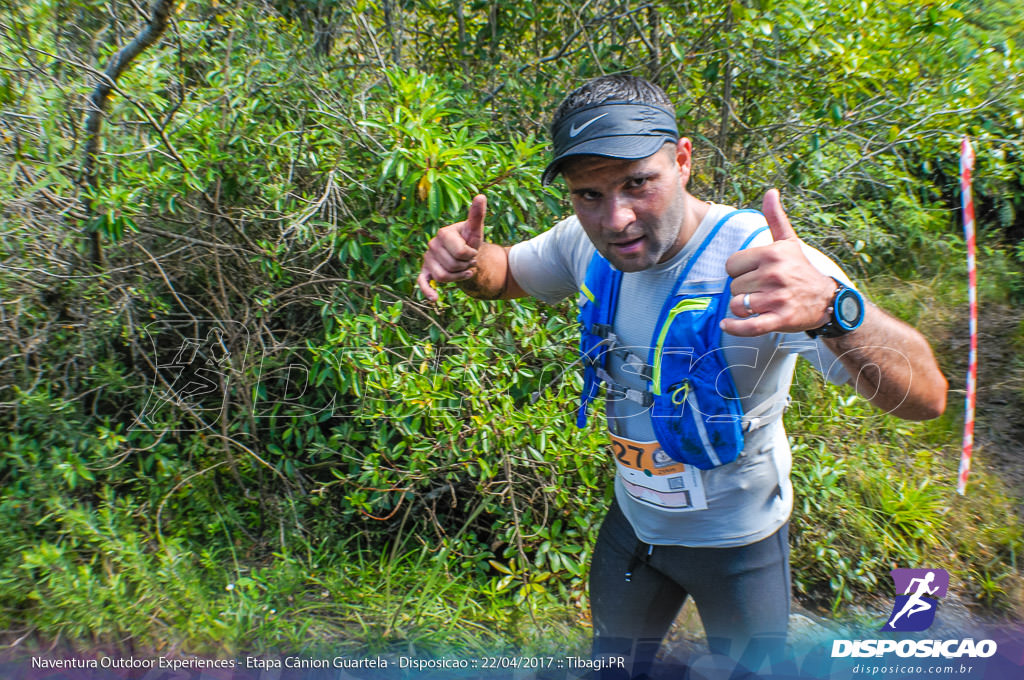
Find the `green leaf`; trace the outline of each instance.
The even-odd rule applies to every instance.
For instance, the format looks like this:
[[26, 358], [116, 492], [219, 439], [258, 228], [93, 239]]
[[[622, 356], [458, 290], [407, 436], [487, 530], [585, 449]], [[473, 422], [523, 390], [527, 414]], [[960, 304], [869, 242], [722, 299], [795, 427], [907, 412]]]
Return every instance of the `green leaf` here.
[[501, 563], [494, 560], [488, 560], [487, 562], [496, 570], [502, 573], [510, 575], [514, 573], [507, 567]]

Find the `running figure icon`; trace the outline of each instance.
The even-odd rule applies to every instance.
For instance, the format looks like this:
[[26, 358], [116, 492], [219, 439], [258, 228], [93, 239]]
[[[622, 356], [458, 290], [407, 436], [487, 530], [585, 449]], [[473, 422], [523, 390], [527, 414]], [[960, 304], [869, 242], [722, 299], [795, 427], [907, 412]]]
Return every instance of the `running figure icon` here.
[[937, 569], [896, 569], [891, 572], [899, 594], [896, 596], [892, 614], [882, 630], [911, 631], [923, 631], [933, 623], [938, 604], [938, 598], [945, 596], [948, 587], [949, 577], [945, 570]]
[[[925, 601], [922, 598], [924, 594], [931, 595], [938, 591], [938, 587], [932, 588], [928, 587], [934, 580], [934, 572], [930, 572], [923, 578], [915, 578], [910, 581], [910, 588], [917, 584], [917, 591], [910, 596], [905, 605], [899, 612], [889, 620], [888, 624], [891, 628], [902, 615], [913, 616], [914, 614], [932, 609], [935, 605], [934, 600]], [[909, 590], [904, 594], [909, 594]]]

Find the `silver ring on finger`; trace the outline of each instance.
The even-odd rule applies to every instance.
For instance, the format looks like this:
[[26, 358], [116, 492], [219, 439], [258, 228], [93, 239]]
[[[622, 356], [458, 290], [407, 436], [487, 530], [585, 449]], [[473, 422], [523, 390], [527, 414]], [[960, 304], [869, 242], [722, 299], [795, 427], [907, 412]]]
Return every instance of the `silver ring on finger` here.
[[746, 293], [743, 297], [742, 302], [743, 306], [746, 311], [748, 315], [754, 315], [755, 313], [750, 304], [750, 293]]

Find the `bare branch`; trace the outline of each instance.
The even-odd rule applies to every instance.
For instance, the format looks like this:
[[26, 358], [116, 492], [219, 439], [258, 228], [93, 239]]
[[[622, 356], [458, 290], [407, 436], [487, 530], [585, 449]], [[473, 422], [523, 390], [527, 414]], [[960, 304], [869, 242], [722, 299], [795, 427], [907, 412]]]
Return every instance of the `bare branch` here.
[[[89, 99], [90, 112], [85, 124], [85, 139], [83, 161], [83, 180], [94, 191], [98, 185], [95, 164], [99, 141], [99, 133], [103, 116], [109, 96], [118, 78], [132, 61], [143, 51], [155, 42], [167, 27], [168, 19], [173, 7], [174, 0], [156, 0], [151, 7], [150, 14], [147, 24], [139, 33], [134, 40], [116, 54], [93, 91]], [[93, 266], [102, 267], [103, 256], [100, 235], [97, 229], [91, 233], [91, 255]], [[92, 215], [92, 201], [87, 195], [82, 201], [87, 217]]]

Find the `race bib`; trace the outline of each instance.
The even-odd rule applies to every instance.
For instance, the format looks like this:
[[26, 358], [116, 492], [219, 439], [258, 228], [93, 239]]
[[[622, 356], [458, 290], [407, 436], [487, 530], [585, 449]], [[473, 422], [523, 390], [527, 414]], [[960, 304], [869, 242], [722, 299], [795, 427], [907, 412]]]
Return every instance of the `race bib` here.
[[611, 448], [616, 463], [618, 474], [626, 491], [636, 500], [661, 509], [679, 512], [702, 510], [707, 508], [706, 497], [699, 469], [674, 460], [665, 452], [657, 441], [637, 442], [613, 434]]

